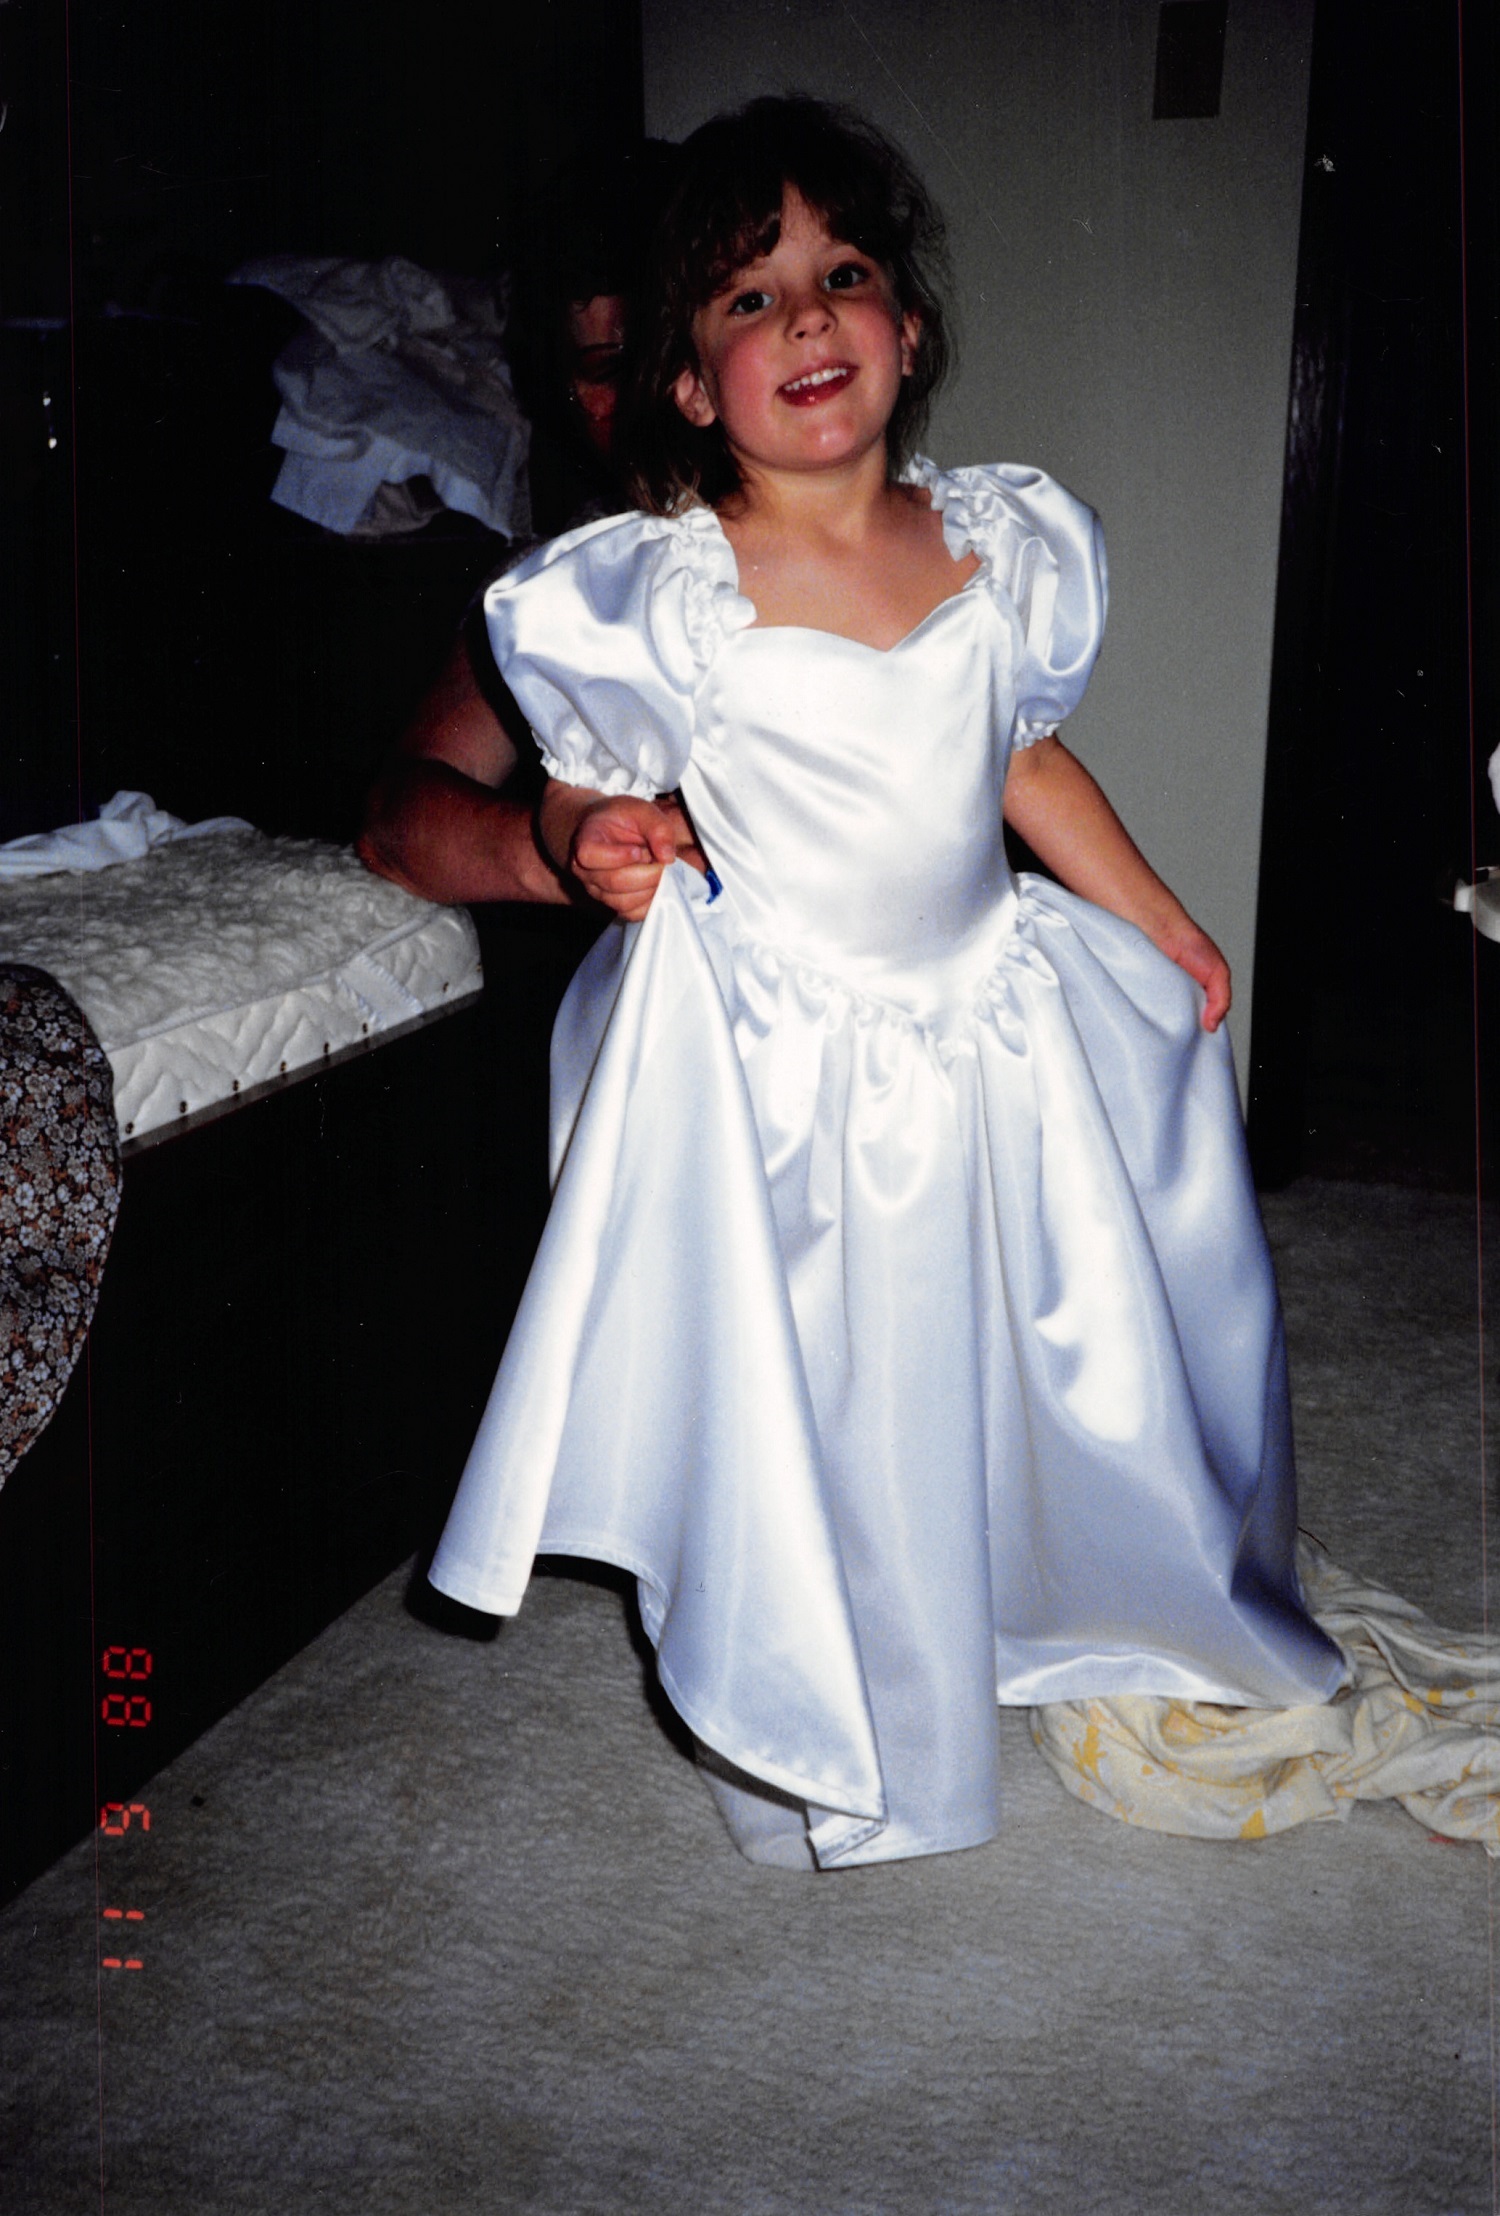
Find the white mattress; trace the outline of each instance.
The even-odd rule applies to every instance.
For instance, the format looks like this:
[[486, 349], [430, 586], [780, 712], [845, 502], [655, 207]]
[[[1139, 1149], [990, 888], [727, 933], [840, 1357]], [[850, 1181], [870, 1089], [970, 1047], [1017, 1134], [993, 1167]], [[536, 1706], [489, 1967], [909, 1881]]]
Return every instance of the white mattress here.
[[483, 986], [477, 938], [467, 911], [434, 906], [369, 874], [349, 849], [243, 831], [187, 839], [155, 849], [140, 860], [83, 875], [57, 874], [0, 886], [0, 959], [31, 963], [53, 974], [84, 1010], [111, 1061], [121, 1139], [132, 1147], [296, 1077], [473, 998]]

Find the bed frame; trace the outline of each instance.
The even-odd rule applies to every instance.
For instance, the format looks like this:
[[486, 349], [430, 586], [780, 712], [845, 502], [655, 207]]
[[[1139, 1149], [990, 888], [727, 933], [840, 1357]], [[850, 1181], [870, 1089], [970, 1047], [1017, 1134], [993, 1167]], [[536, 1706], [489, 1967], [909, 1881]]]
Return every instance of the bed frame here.
[[[490, 1382], [545, 1213], [546, 1050], [556, 1002], [593, 931], [571, 914], [506, 909], [480, 919], [488, 985], [481, 1001], [126, 1160], [122, 1207], [89, 1342], [55, 1419], [0, 1492], [0, 1900], [11, 1896], [100, 1820], [121, 1823], [148, 1779], [401, 1561], [433, 1545]], [[420, 1585], [415, 1605], [467, 1616]]]

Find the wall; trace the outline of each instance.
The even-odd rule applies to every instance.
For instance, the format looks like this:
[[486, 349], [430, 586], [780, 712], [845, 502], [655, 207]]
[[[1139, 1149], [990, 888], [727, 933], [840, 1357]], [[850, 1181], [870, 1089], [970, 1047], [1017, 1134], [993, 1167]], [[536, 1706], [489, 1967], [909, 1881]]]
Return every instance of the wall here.
[[1236, 972], [1239, 1062], [1247, 1061], [1266, 720], [1313, 0], [1229, 0], [1221, 113], [1211, 120], [1152, 121], [1156, 0], [856, 0], [729, 0], [716, 12], [678, 0], [644, 0], [646, 128], [678, 138], [715, 109], [763, 91], [803, 89], [861, 107], [915, 157], [948, 213], [957, 281], [962, 362], [927, 441], [938, 460], [1016, 459], [1041, 463], [1102, 511], [1111, 551], [1113, 617], [1097, 680], [1068, 733], [1156, 864], [1226, 951]]

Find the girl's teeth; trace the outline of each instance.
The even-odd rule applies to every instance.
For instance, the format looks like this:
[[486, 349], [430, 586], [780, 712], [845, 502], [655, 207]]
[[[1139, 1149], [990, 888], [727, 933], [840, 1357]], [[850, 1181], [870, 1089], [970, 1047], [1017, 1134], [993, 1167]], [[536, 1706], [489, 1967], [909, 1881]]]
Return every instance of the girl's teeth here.
[[846, 373], [838, 367], [811, 374], [790, 383], [786, 389], [790, 391], [797, 391], [829, 382], [841, 377]]

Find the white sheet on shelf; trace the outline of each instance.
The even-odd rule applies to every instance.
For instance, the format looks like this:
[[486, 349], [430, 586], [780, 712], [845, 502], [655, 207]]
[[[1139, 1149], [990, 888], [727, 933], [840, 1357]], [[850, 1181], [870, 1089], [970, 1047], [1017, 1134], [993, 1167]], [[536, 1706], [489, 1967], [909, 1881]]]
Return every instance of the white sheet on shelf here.
[[87, 874], [54, 874], [0, 886], [0, 957], [34, 964], [55, 976], [86, 1012], [112, 1064], [121, 1139], [138, 1141], [278, 1078], [290, 1078], [335, 1055], [471, 996], [483, 984], [476, 933], [466, 910], [433, 906], [369, 874], [349, 849], [244, 831], [212, 833], [156, 847], [141, 859]]
[[122, 790], [103, 803], [96, 819], [67, 825], [49, 832], [23, 836], [0, 845], [0, 882], [56, 873], [94, 871], [141, 858], [157, 846], [181, 839], [253, 828], [243, 819], [223, 816], [192, 824], [156, 807], [150, 795]]

